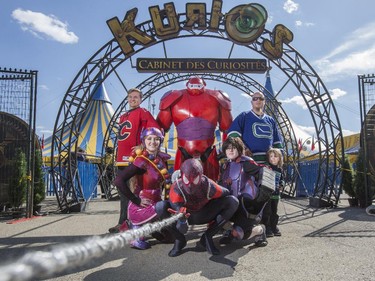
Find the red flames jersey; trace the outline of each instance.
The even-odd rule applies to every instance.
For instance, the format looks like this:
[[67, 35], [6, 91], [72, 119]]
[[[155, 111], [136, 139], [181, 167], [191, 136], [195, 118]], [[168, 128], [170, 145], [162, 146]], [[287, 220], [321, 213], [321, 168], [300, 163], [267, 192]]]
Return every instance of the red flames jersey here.
[[119, 122], [118, 146], [117, 151], [117, 156], [116, 160], [117, 162], [116, 166], [124, 166], [128, 165], [128, 159], [131, 154], [134, 147], [141, 144], [140, 135], [143, 128], [151, 127], [155, 127], [160, 129], [160, 127], [153, 117], [150, 112], [143, 108], [138, 107], [138, 108], [130, 110], [121, 116]]

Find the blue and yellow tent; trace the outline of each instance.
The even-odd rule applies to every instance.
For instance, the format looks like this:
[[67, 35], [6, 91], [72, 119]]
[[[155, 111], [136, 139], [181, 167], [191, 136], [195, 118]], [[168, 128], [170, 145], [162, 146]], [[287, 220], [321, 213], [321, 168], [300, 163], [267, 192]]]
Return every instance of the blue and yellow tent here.
[[[102, 148], [105, 134], [109, 123], [114, 113], [113, 108], [104, 85], [101, 79], [99, 79], [92, 94], [92, 97], [85, 111], [77, 119], [76, 123], [78, 124], [82, 121], [79, 137], [73, 142], [77, 142], [78, 147], [86, 153], [88, 158], [100, 157], [102, 154]], [[51, 148], [52, 136], [51, 136], [45, 140], [43, 152], [43, 157], [46, 163], [51, 155]], [[71, 131], [67, 128], [63, 134], [62, 143], [68, 143], [68, 139]], [[114, 144], [111, 142], [107, 145], [113, 147]], [[54, 150], [54, 155], [58, 154], [58, 150]]]

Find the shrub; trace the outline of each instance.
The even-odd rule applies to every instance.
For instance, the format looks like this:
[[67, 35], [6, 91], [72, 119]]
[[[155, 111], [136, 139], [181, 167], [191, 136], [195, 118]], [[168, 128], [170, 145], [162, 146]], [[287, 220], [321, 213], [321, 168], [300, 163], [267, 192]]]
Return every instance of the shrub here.
[[344, 163], [343, 162], [342, 181], [342, 187], [345, 192], [348, 196], [352, 198], [356, 198], [357, 197], [356, 194], [353, 181], [353, 172], [352, 168], [350, 164], [347, 156], [345, 156]]
[[35, 153], [35, 159], [34, 180], [34, 188], [33, 201], [33, 205], [34, 207], [41, 203], [45, 198], [45, 189], [44, 174], [42, 168], [42, 155], [41, 150], [36, 150]]
[[26, 200], [27, 178], [27, 166], [25, 153], [19, 148], [17, 148], [15, 154], [15, 159], [13, 165], [13, 174], [11, 175], [11, 179], [9, 187], [9, 199], [11, 207], [15, 208], [19, 208]]

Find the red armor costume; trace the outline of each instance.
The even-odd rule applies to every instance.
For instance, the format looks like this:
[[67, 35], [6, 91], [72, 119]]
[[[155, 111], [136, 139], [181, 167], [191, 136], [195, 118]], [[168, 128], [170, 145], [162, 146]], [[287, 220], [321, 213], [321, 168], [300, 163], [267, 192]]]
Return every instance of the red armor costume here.
[[[134, 193], [135, 197], [130, 195], [129, 198], [131, 201], [128, 208], [128, 215], [130, 220], [133, 225], [141, 225], [153, 219], [156, 215], [154, 207], [156, 203], [162, 199], [161, 194], [166, 178], [168, 172], [166, 164], [167, 161], [170, 157], [170, 155], [160, 152], [158, 154], [155, 158], [150, 158], [154, 155], [149, 155], [144, 151], [138, 155], [137, 155], [132, 163], [137, 168], [128, 170], [138, 171], [134, 175], [138, 174], [136, 187]], [[147, 207], [141, 207], [139, 204], [141, 198], [146, 198], [150, 200], [150, 205]], [[129, 194], [129, 190], [125, 190], [124, 194]]]
[[[153, 220], [157, 216], [155, 208], [156, 203], [162, 200], [161, 194], [163, 190], [163, 186], [168, 190], [171, 179], [168, 173], [167, 160], [171, 157], [168, 154], [160, 152], [160, 146], [163, 141], [164, 137], [161, 131], [157, 128], [145, 128], [141, 133], [140, 137], [143, 145], [136, 149], [129, 158], [130, 165], [119, 171], [114, 182], [115, 186], [124, 194], [126, 198], [130, 200], [128, 207], [128, 217], [133, 228], [137, 228], [144, 224]], [[131, 243], [133, 247], [140, 249], [146, 249], [151, 246], [142, 238], [139, 238]], [[129, 186], [129, 179], [135, 176], [137, 180], [134, 192], [132, 192]], [[153, 137], [154, 139], [149, 140], [148, 137]], [[155, 149], [155, 143], [158, 145]]]
[[177, 131], [178, 149], [176, 156], [174, 169], [178, 170], [182, 162], [189, 158], [201, 158], [205, 175], [214, 180], [218, 179], [219, 166], [216, 151], [213, 146], [215, 137], [214, 136], [216, 126], [219, 125], [219, 129], [224, 132], [230, 127], [233, 119], [231, 113], [231, 102], [228, 96], [223, 92], [216, 90], [205, 89], [206, 84], [200, 77], [192, 77], [187, 83], [187, 89], [170, 91], [164, 94], [160, 102], [160, 111], [157, 117], [157, 121], [162, 128], [167, 131], [174, 122]]
[[[146, 148], [143, 149], [137, 148], [128, 159], [132, 163], [124, 169], [119, 171], [114, 183], [130, 201], [128, 208], [128, 216], [133, 226], [134, 225], [140, 225], [150, 221], [157, 215], [154, 208], [156, 202], [162, 200], [161, 196], [163, 184], [171, 182], [168, 174], [167, 161], [170, 157], [168, 154], [160, 152], [159, 149], [164, 137], [159, 128], [145, 128], [141, 133], [140, 138], [144, 147], [146, 147], [145, 142], [146, 137], [152, 135], [156, 136], [160, 138], [160, 142], [157, 154], [150, 154]], [[129, 185], [128, 180], [134, 176], [137, 176], [137, 182], [134, 192], [131, 191]], [[148, 206], [141, 206], [141, 198], [149, 199], [149, 203]]]

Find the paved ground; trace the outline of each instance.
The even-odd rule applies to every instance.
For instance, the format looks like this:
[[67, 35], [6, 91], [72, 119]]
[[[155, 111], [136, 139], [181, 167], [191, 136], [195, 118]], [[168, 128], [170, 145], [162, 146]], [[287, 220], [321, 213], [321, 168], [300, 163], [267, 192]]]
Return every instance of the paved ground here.
[[[279, 213], [282, 218], [280, 225], [282, 236], [269, 239], [269, 246], [262, 248], [257, 248], [244, 242], [239, 242], [220, 248], [221, 256], [211, 256], [197, 245], [202, 228], [195, 228], [189, 232], [189, 242], [183, 255], [173, 258], [166, 256], [172, 245], [159, 244], [152, 239], [152, 248], [146, 251], [135, 250], [126, 245], [99, 258], [92, 258], [90, 263], [77, 267], [72, 267], [63, 273], [55, 274], [49, 280], [93, 280], [97, 281], [128, 280], [268, 280], [276, 281], [311, 280], [375, 280], [375, 217], [367, 215], [364, 209], [348, 207], [346, 200], [342, 200], [336, 209], [314, 209], [307, 206], [306, 200], [294, 199], [285, 199], [279, 206]], [[86, 212], [71, 214], [60, 214], [52, 212], [55, 208], [53, 204], [54, 200], [47, 200], [44, 209], [51, 211], [48, 215], [21, 222], [9, 224], [9, 218], [1, 218], [0, 223], [0, 281], [1, 279], [1, 267], [10, 262], [16, 263], [18, 258], [28, 252], [53, 248], [63, 243], [74, 243], [87, 240], [91, 235], [105, 236], [107, 229], [115, 224], [118, 218], [119, 201], [107, 201], [100, 198], [89, 203]]]

